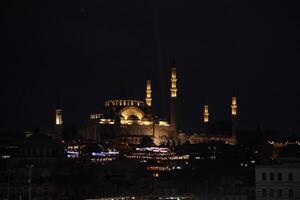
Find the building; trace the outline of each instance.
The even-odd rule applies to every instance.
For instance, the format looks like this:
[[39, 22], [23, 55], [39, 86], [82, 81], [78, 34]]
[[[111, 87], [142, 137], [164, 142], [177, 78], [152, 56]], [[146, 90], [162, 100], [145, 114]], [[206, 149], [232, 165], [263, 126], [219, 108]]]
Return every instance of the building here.
[[90, 150], [95, 151], [91, 148], [84, 152], [88, 154], [84, 159], [88, 159], [91, 161], [85, 162], [77, 162], [77, 160], [67, 158], [63, 144], [44, 134], [40, 133], [35, 133], [24, 140], [24, 142], [20, 145], [18, 154], [6, 160], [6, 166], [0, 171], [0, 199], [28, 199], [30, 195], [32, 200], [46, 199], [50, 200], [54, 199], [61, 200], [69, 199], [80, 200], [90, 196], [96, 196], [101, 187], [97, 184], [108, 185], [107, 188], [111, 187], [111, 181], [98, 180], [100, 175], [106, 176], [102, 173], [105, 168], [107, 172], [112, 168], [110, 164], [106, 169], [106, 166], [102, 166], [102, 168], [94, 163], [92, 159], [98, 159], [97, 155], [94, 156], [89, 154]]
[[276, 163], [265, 165], [257, 165], [255, 170], [256, 184], [256, 200], [271, 200], [300, 199], [300, 158], [277, 158]]
[[[223, 142], [227, 144], [236, 144], [237, 114], [237, 97], [233, 95], [230, 106], [231, 110], [232, 127], [229, 131], [230, 135], [224, 135], [216, 133], [211, 134], [206, 131], [200, 134], [188, 134], [177, 131], [177, 114], [176, 110], [177, 88], [177, 81], [176, 68], [171, 68], [170, 89], [170, 116], [168, 121], [159, 119], [159, 117], [152, 112], [152, 95], [151, 80], [146, 80], [145, 100], [129, 99], [114, 99], [105, 101], [105, 109], [104, 113], [95, 113], [90, 115], [90, 118], [85, 130], [81, 131], [81, 135], [87, 140], [99, 143], [104, 143], [113, 142], [113, 144], [127, 145], [132, 144], [139, 144], [143, 137], [147, 137], [151, 138], [155, 145], [167, 145], [172, 146], [188, 142], [192, 144], [212, 142]], [[203, 114], [203, 122], [206, 127], [210, 126], [208, 105], [205, 104]]]
[[105, 101], [105, 110], [104, 114], [95, 113], [91, 115], [86, 129], [82, 135], [88, 140], [98, 142], [112, 141], [116, 144], [126, 145], [131, 144], [139, 144], [143, 137], [147, 137], [151, 138], [155, 145], [159, 145], [163, 144], [174, 145], [178, 143], [177, 129], [176, 122], [177, 121], [176, 114], [177, 83], [176, 68], [172, 68], [171, 73], [170, 102], [171, 109], [170, 112], [170, 121], [162, 120], [152, 112], [151, 80], [146, 80], [145, 100], [127, 99], [114, 99]]
[[4, 173], [4, 179], [0, 180], [1, 185], [0, 190], [0, 195], [1, 199], [7, 198], [8, 199], [16, 199], [28, 197], [28, 193], [30, 192], [32, 197], [39, 198], [43, 197], [46, 199], [57, 195], [61, 191], [60, 186], [57, 182], [53, 181], [55, 176], [60, 176], [63, 170], [66, 174], [71, 170], [65, 169], [60, 165], [64, 159], [64, 150], [62, 145], [56, 142], [51, 138], [42, 134], [34, 134], [25, 139], [25, 140], [20, 146], [19, 153], [8, 161], [7, 165], [7, 169]]
[[190, 134], [192, 135], [184, 134], [180, 134], [180, 140], [183, 144], [186, 140], [187, 141], [191, 144], [205, 143], [216, 142], [222, 142], [226, 144], [235, 145], [237, 142], [237, 98], [234, 94], [231, 99], [231, 106], [230, 104], [231, 112], [231, 130], [229, 130], [229, 134], [220, 134], [221, 130], [214, 130], [210, 131], [209, 128], [211, 124], [210, 123], [210, 118], [209, 107], [208, 105], [204, 105], [203, 110], [203, 119], [204, 129], [203, 133], [199, 134]]

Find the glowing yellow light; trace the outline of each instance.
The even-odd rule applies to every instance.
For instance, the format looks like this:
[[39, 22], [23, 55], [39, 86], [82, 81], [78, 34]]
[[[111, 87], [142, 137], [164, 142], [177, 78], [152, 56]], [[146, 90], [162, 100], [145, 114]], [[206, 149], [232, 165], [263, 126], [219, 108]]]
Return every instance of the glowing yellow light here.
[[171, 87], [170, 92], [171, 90], [171, 97], [173, 98], [177, 97], [177, 85], [176, 87], [177, 83], [176, 70], [176, 68], [172, 68], [171, 79]]
[[147, 80], [146, 83], [146, 95], [145, 102], [146, 100], [146, 105], [150, 107], [152, 102], [151, 93], [152, 93], [151, 86], [151, 80]]
[[209, 121], [209, 114], [208, 105], [204, 105], [204, 110], [203, 114], [204, 118], [204, 123], [208, 123]]
[[120, 111], [119, 114], [119, 115], [124, 117], [126, 121], [130, 116], [133, 116], [131, 115], [138, 117], [139, 121], [140, 119], [141, 121], [144, 116], [144, 112], [140, 109], [137, 107], [126, 107]]
[[62, 117], [62, 109], [56, 109], [56, 118], [55, 120], [56, 122], [55, 121], [56, 125], [62, 125], [63, 124]]
[[149, 125], [153, 124], [152, 121], [142, 121], [142, 125]]
[[236, 97], [232, 97], [231, 109], [231, 113], [233, 116], [237, 115], [237, 102]]
[[166, 121], [159, 121], [159, 125], [162, 126], [170, 126], [170, 124]]
[[99, 123], [102, 124], [114, 124], [114, 121], [110, 119], [100, 119]]

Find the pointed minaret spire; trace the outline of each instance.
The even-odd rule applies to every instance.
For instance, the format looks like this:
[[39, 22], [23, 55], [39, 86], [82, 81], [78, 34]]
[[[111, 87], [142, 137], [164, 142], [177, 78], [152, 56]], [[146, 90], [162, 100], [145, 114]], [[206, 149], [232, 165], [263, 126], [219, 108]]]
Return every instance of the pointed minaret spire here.
[[177, 68], [176, 67], [176, 61], [174, 56], [172, 59], [171, 67]]
[[152, 97], [151, 92], [152, 94], [151, 85], [151, 80], [147, 80], [146, 83], [146, 99], [145, 97], [146, 105], [149, 107], [153, 106], [152, 105]]

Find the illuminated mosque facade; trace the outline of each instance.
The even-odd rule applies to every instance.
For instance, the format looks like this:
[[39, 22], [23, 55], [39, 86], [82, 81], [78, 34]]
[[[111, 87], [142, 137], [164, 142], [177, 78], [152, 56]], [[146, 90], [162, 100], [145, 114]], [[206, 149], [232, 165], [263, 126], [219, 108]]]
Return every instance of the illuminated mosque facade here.
[[139, 144], [143, 137], [150, 137], [155, 145], [165, 144], [174, 145], [178, 143], [176, 120], [176, 108], [177, 86], [176, 68], [172, 68], [171, 75], [170, 101], [171, 105], [170, 112], [170, 121], [162, 120], [152, 113], [152, 93], [151, 80], [146, 80], [145, 100], [127, 99], [117, 99], [105, 101], [105, 114], [91, 114], [85, 133], [85, 138], [92, 141], [101, 142], [108, 140], [114, 141], [120, 144]]
[[[155, 145], [168, 145], [173, 146], [188, 143], [193, 144], [210, 142], [214, 141], [221, 142], [228, 144], [236, 144], [237, 114], [237, 99], [234, 95], [231, 100], [231, 104], [232, 130], [230, 131], [230, 135], [223, 135], [203, 133], [201, 134], [188, 134], [177, 130], [177, 114], [176, 110], [177, 88], [177, 81], [176, 68], [171, 68], [170, 89], [170, 116], [168, 121], [159, 119], [152, 111], [152, 93], [151, 80], [146, 80], [145, 99], [143, 100], [129, 99], [115, 99], [105, 101], [105, 111], [103, 114], [97, 113], [91, 115], [86, 127], [80, 131], [80, 135], [85, 139], [89, 141], [98, 143], [111, 142], [115, 144], [127, 145], [132, 144], [140, 144], [142, 139], [146, 137], [151, 139]], [[63, 126], [62, 115], [62, 109], [58, 107], [55, 113], [55, 130], [54, 139], [61, 139]], [[203, 110], [203, 123], [207, 128], [209, 124], [209, 109], [208, 105], [204, 105]]]

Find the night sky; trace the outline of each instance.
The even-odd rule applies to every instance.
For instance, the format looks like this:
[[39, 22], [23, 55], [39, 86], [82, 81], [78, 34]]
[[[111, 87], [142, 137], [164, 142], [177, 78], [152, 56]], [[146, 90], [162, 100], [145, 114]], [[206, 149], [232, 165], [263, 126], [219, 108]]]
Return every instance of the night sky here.
[[0, 130], [21, 130], [29, 128], [50, 128], [53, 121], [53, 112], [57, 99], [58, 93], [61, 93], [61, 102], [64, 112], [64, 121], [69, 124], [84, 125], [91, 113], [103, 111], [104, 101], [111, 98], [133, 98], [144, 99], [145, 83], [146, 79], [151, 79], [153, 84], [154, 110], [164, 118], [168, 117], [169, 99], [170, 69], [173, 57], [175, 57], [178, 77], [178, 104], [179, 126], [185, 131], [198, 132], [202, 122], [202, 104], [209, 103], [211, 121], [230, 120], [230, 99], [234, 89], [238, 99], [239, 123], [243, 128], [255, 130], [259, 123], [262, 128], [279, 130], [283, 134], [300, 133], [300, 81], [299, 77], [300, 17], [299, 6], [292, 1], [255, 1], [227, 0], [205, 1], [158, 1], [145, 0], [127, 1], [76, 0], [44, 1], [2, 0], [0, 4], [1, 14], [0, 45], [2, 50], [0, 64], [1, 68], [0, 79], [1, 99]]

